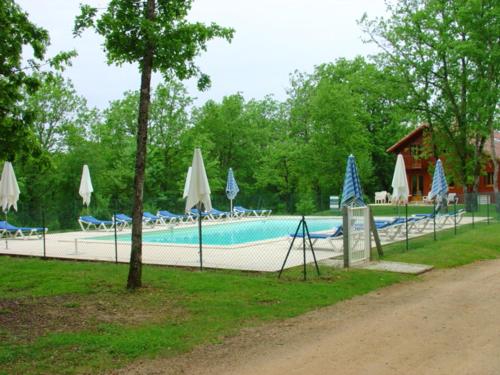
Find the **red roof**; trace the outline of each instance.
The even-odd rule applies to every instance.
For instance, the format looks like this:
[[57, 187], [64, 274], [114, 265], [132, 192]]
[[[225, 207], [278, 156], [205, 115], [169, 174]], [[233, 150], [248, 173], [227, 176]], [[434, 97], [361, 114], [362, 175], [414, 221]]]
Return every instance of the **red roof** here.
[[428, 125], [426, 124], [422, 124], [407, 135], [401, 139], [396, 143], [387, 149], [387, 152], [395, 152], [400, 146], [405, 144], [406, 143], [411, 139], [423, 132], [424, 129], [428, 127]]

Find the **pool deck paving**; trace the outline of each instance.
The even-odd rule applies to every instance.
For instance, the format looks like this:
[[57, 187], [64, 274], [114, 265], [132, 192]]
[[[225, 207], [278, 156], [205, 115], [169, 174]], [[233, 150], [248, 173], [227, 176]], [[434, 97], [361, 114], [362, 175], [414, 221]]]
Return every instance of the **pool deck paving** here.
[[[2, 239], [0, 243], [0, 254], [9, 255], [42, 257], [79, 260], [128, 263], [130, 258], [130, 241], [118, 241], [116, 245], [114, 241], [95, 239], [100, 236], [113, 235], [112, 231], [77, 231], [73, 232], [53, 233], [48, 232], [45, 238], [45, 253], [42, 239]], [[274, 239], [227, 246], [203, 245], [202, 253], [203, 257], [203, 267], [264, 272], [275, 272], [280, 270], [291, 243], [288, 237]], [[194, 245], [144, 242], [142, 258], [144, 264], [166, 265], [199, 268], [200, 264], [199, 244]], [[313, 246], [317, 261], [327, 261], [343, 255], [337, 249], [335, 252], [328, 241], [319, 241]], [[287, 260], [285, 268], [294, 267], [303, 264], [303, 255], [302, 248], [299, 244], [294, 246]], [[173, 226], [151, 228], [145, 228], [144, 233], [156, 231], [176, 230]], [[412, 238], [432, 232], [432, 225], [422, 233], [408, 235]], [[224, 225], [224, 221], [203, 223], [203, 227], [211, 225]], [[459, 224], [463, 225], [471, 223], [472, 218], [464, 217]], [[382, 238], [382, 244], [405, 240], [400, 237], [392, 241]], [[308, 250], [306, 254], [306, 262], [313, 262], [312, 253]], [[177, 227], [195, 227], [197, 224], [181, 224]], [[244, 218], [239, 221], [261, 220], [263, 218]], [[125, 229], [118, 234], [125, 234], [130, 233], [130, 229]], [[290, 217], [273, 216], [269, 219], [281, 219]], [[323, 219], [340, 219], [337, 217], [317, 217]], [[298, 223], [301, 217], [293, 217]], [[454, 226], [446, 225], [443, 230]], [[475, 218], [477, 222], [483, 218]]]

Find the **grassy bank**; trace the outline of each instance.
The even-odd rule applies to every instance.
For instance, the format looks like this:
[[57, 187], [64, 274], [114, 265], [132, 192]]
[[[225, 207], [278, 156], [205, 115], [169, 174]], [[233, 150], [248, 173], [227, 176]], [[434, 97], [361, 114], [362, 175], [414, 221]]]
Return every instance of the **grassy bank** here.
[[[413, 278], [409, 276], [371, 271], [321, 269], [321, 277], [316, 277], [310, 268], [311, 281], [301, 282], [300, 268], [287, 271], [279, 281], [274, 274], [245, 273], [232, 271], [196, 271], [148, 266], [144, 270], [144, 288], [136, 293], [127, 292], [124, 288], [128, 267], [123, 265], [13, 258], [0, 256], [0, 373], [92, 373], [124, 365], [140, 357], [171, 356], [187, 351], [197, 345], [222, 341], [225, 336], [237, 333], [240, 328], [287, 318], [395, 283]], [[490, 259], [500, 256], [500, 224], [462, 228], [456, 236], [450, 231], [440, 233], [437, 243], [430, 237], [411, 240], [411, 251], [405, 252], [403, 243], [385, 247], [385, 259], [410, 262], [432, 264], [438, 267], [452, 267], [482, 259]]]
[[202, 272], [158, 267], [144, 267], [144, 280], [146, 287], [134, 294], [124, 290], [127, 271], [126, 265], [53, 261], [0, 257], [0, 373], [93, 373], [107, 368], [122, 366], [138, 357], [167, 356], [178, 354], [200, 344], [221, 341], [225, 335], [236, 334], [241, 327], [257, 325], [262, 322], [288, 318], [406, 279], [401, 275], [363, 271], [346, 272], [323, 268], [321, 277], [305, 282], [300, 281], [300, 270], [287, 271], [282, 280], [278, 280], [275, 274], [253, 274], [225, 271], [206, 271]]

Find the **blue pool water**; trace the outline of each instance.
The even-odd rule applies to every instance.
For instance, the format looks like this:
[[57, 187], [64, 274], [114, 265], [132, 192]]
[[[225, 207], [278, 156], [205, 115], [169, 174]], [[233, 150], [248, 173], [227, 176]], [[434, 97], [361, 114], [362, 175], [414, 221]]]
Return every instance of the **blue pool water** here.
[[[294, 219], [266, 219], [251, 221], [244, 220], [232, 222], [224, 222], [208, 225], [204, 224], [202, 228], [203, 238], [203, 243], [209, 245], [225, 245], [242, 244], [257, 241], [273, 239], [283, 237], [287, 237], [290, 233], [294, 233], [300, 220], [300, 218]], [[143, 241], [151, 243], [199, 244], [198, 231], [198, 226], [185, 227], [178, 226], [171, 229], [160, 229], [157, 231], [143, 233]], [[307, 224], [310, 232], [329, 230], [341, 225], [341, 220], [337, 219], [326, 218], [324, 219], [307, 219]], [[119, 241], [130, 241], [130, 234], [121, 234], [117, 236]], [[114, 240], [114, 236], [104, 236], [92, 238], [98, 240]]]

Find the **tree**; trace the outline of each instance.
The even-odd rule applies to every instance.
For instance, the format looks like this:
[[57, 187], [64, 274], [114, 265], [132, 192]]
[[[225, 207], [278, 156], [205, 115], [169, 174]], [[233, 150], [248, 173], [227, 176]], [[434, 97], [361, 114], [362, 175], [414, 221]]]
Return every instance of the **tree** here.
[[67, 147], [67, 138], [71, 136], [75, 131], [80, 132], [85, 132], [87, 125], [88, 116], [85, 114], [90, 111], [87, 107], [85, 99], [77, 94], [71, 81], [64, 79], [59, 73], [34, 73], [33, 78], [39, 81], [40, 85], [37, 91], [31, 94], [25, 93], [22, 107], [23, 113], [33, 113], [33, 131], [42, 149], [49, 152], [62, 151]]
[[182, 79], [198, 76], [198, 87], [203, 90], [209, 83], [209, 77], [201, 72], [194, 62], [195, 57], [206, 48], [207, 42], [217, 36], [230, 41], [234, 30], [213, 24], [209, 26], [199, 23], [190, 23], [185, 19], [191, 7], [192, 0], [111, 0], [106, 10], [96, 21], [97, 9], [88, 5], [81, 5], [81, 14], [76, 18], [74, 32], [78, 36], [84, 28], [91, 27], [104, 38], [104, 46], [109, 64], [139, 63], [141, 78], [137, 133], [137, 145], [135, 167], [134, 196], [131, 255], [127, 287], [132, 290], [142, 285], [142, 231], [143, 197], [150, 99], [151, 74], [157, 71], [163, 74], [167, 80], [172, 76]]
[[484, 145], [492, 130], [498, 105], [500, 27], [498, 20], [500, 4], [494, 0], [449, 1], [445, 0], [404, 0], [387, 7], [391, 14], [389, 18], [370, 20], [365, 16], [361, 22], [371, 41], [377, 43], [384, 51], [380, 61], [385, 61], [388, 68], [398, 71], [411, 88], [412, 106], [429, 125], [433, 139], [433, 156], [445, 155], [457, 183], [476, 191], [484, 162], [482, 153]]
[[32, 121], [32, 113], [22, 111], [20, 104], [24, 90], [34, 92], [39, 84], [38, 80], [30, 75], [28, 70], [22, 66], [22, 54], [24, 46], [30, 46], [33, 51], [33, 58], [30, 62], [31, 68], [43, 60], [49, 40], [47, 31], [35, 25], [29, 21], [28, 16], [13, 0], [3, 0], [0, 9], [0, 38], [2, 45], [0, 52], [0, 124], [2, 128], [0, 135], [0, 159], [13, 160], [16, 155], [26, 150], [34, 151], [36, 143], [29, 126]]
[[183, 149], [185, 149], [182, 139], [190, 124], [189, 107], [192, 103], [192, 99], [188, 94], [182, 83], [176, 80], [157, 85], [151, 105], [150, 130], [148, 157], [149, 162], [146, 174], [148, 182], [145, 187], [146, 198], [150, 196], [149, 203], [154, 207], [170, 207], [183, 204], [180, 193], [184, 185], [183, 179], [178, 177], [185, 175], [188, 164], [192, 157], [192, 148], [189, 146], [189, 154], [185, 164], [183, 158]]

